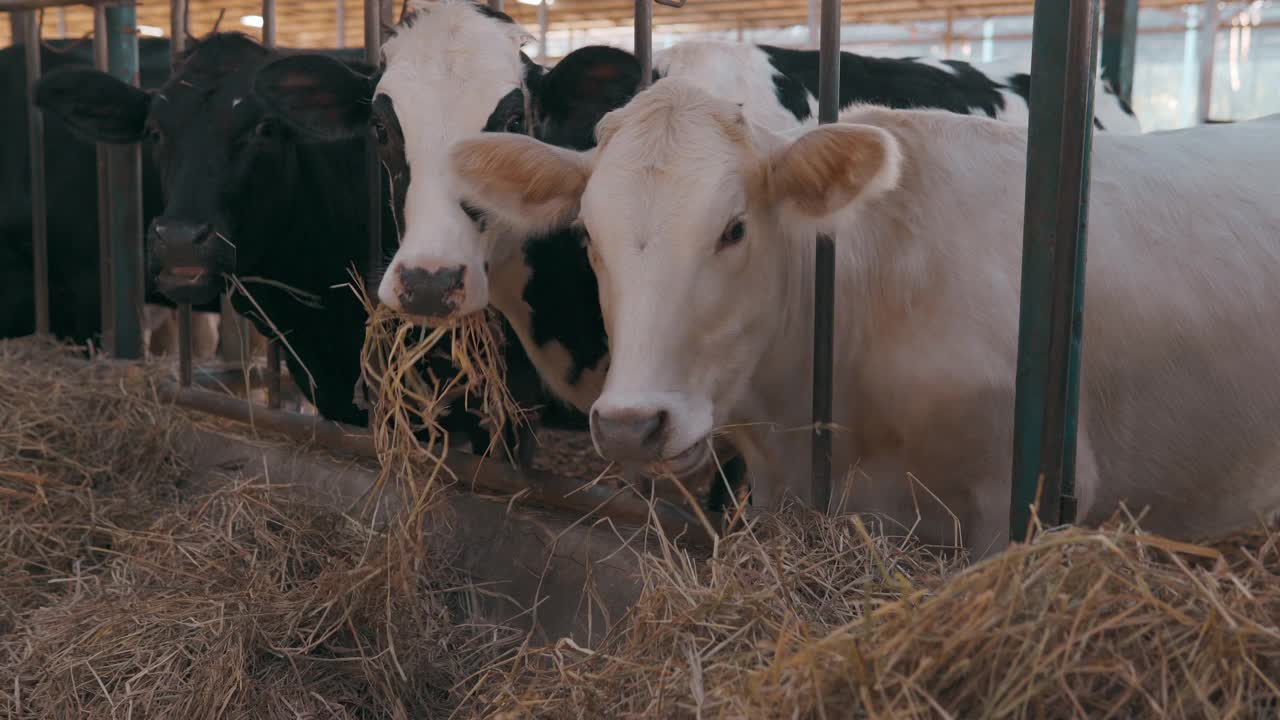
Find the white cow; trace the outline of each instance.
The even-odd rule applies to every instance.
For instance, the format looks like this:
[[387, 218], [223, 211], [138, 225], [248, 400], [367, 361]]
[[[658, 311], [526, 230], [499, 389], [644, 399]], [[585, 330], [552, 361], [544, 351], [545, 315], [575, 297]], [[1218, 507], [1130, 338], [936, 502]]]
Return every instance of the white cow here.
[[[949, 542], [958, 518], [967, 545], [981, 555], [1007, 544], [1026, 142], [1026, 129], [984, 119], [932, 111], [853, 110], [837, 125], [780, 135], [745, 121], [737, 106], [677, 80], [662, 80], [601, 122], [597, 150], [577, 154], [515, 136], [472, 139], [454, 149], [454, 166], [472, 189], [506, 212], [554, 224], [577, 212], [588, 231], [613, 360], [591, 418], [598, 450], [615, 459], [636, 462], [665, 459], [684, 469], [705, 463], [708, 437], [724, 431], [744, 454], [758, 503], [776, 507], [786, 490], [807, 500], [813, 312], [813, 240], [819, 229], [837, 234], [835, 468], [850, 475], [843, 495], [852, 509], [885, 513], [916, 528], [928, 542]], [[1175, 536], [1195, 536], [1246, 524], [1280, 504], [1280, 372], [1280, 251], [1280, 121], [1272, 120], [1138, 136], [1095, 134], [1078, 460], [1079, 517], [1088, 524], [1104, 519], [1122, 502], [1151, 509], [1147, 529]]]

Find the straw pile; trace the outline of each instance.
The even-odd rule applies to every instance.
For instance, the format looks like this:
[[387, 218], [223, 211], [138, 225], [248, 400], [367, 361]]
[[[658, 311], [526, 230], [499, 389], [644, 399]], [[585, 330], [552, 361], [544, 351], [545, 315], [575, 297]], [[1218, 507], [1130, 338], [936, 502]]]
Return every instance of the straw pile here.
[[1246, 533], [1209, 546], [1185, 545], [1142, 534], [1134, 524], [1118, 522], [1101, 531], [1074, 529], [1045, 534], [1032, 543], [965, 570], [962, 560], [866, 529], [855, 517], [832, 519], [794, 510], [757, 520], [753, 527], [724, 539], [708, 563], [696, 562], [672, 547], [644, 562], [644, 595], [627, 620], [594, 652], [566, 642], [547, 648], [525, 648], [517, 657], [497, 664], [481, 677], [467, 712], [475, 716], [513, 718], [845, 717], [930, 718], [1276, 717], [1280, 695], [1280, 532]]
[[83, 366], [51, 343], [8, 341], [0, 347], [0, 527], [0, 715], [15, 718], [175, 718], [422, 717], [448, 714], [462, 699], [458, 683], [502, 654], [513, 638], [500, 629], [469, 624], [469, 590], [429, 542], [413, 545], [371, 532], [359, 521], [290, 499], [264, 478], [244, 475], [223, 478], [194, 476], [178, 452], [178, 437], [192, 422], [179, 411], [154, 401], [152, 371]]

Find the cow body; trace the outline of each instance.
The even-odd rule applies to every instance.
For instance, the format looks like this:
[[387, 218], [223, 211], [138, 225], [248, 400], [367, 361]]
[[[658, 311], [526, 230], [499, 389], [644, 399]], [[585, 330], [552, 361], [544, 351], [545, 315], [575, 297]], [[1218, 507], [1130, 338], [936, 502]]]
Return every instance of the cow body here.
[[[244, 291], [233, 294], [232, 305], [267, 337], [282, 345], [282, 356], [300, 390], [325, 418], [358, 425], [367, 424], [367, 413], [356, 393], [367, 313], [350, 287], [353, 272], [362, 277], [370, 273], [367, 175], [363, 141], [300, 142], [253, 98], [250, 87], [254, 70], [279, 54], [239, 34], [223, 33], [203, 38], [185, 53], [174, 77], [153, 95], [132, 89], [100, 73], [48, 74], [41, 83], [37, 96], [42, 106], [102, 140], [125, 143], [147, 140], [163, 180], [167, 202], [150, 226], [150, 272], [164, 292], [180, 300], [203, 301], [214, 295], [230, 275], [239, 279]], [[488, 433], [460, 405], [443, 421], [447, 430], [467, 433], [475, 451], [488, 450]], [[383, 218], [383, 250], [389, 255], [395, 248], [395, 219], [388, 209]], [[456, 372], [445, 356], [430, 359], [430, 370], [442, 378]]]
[[[93, 146], [79, 138], [55, 116], [45, 120], [47, 236], [49, 258], [50, 330], [56, 336], [82, 345], [101, 334], [96, 154]], [[0, 135], [6, 139], [0, 146], [0, 306], [3, 310], [0, 337], [18, 337], [34, 332], [34, 280], [31, 241], [31, 193], [24, 47], [16, 45], [0, 50]], [[140, 75], [143, 87], [160, 87], [169, 72], [169, 42], [162, 39], [144, 39], [139, 43]], [[41, 50], [42, 71], [47, 72], [61, 68], [90, 66], [92, 61], [90, 44], [50, 41]], [[193, 340], [199, 357], [211, 354], [216, 346], [216, 302], [203, 305], [193, 318]], [[151, 332], [176, 323], [175, 305], [149, 285], [144, 312], [144, 332]], [[143, 173], [143, 215], [147, 220], [159, 212], [162, 202], [157, 174], [148, 168]], [[176, 343], [167, 343], [153, 350], [176, 351]]]
[[[756, 501], [776, 507], [787, 492], [808, 501], [813, 301], [813, 238], [822, 230], [837, 237], [835, 470], [849, 479], [835, 494], [851, 509], [884, 513], [933, 543], [950, 543], [958, 523], [964, 543], [980, 555], [1007, 544], [1026, 146], [1025, 128], [942, 112], [853, 108], [834, 126], [779, 134], [749, 123], [736, 106], [679, 81], [664, 80], [600, 123], [601, 147], [593, 154], [570, 154], [520, 138], [472, 140], [459, 147], [460, 167], [496, 167], [519, 157], [522, 175], [509, 179], [525, 215], [551, 220], [566, 207], [581, 206], [613, 352], [607, 383], [591, 414], [593, 433], [605, 456], [632, 462], [666, 461], [696, 468], [714, 431], [727, 433], [746, 458]], [[1182, 538], [1235, 529], [1280, 508], [1280, 456], [1272, 429], [1280, 419], [1280, 382], [1270, 370], [1280, 359], [1280, 339], [1257, 329], [1280, 323], [1280, 206], [1278, 117], [1249, 123], [1138, 136], [1097, 134], [1094, 143], [1077, 479], [1081, 521], [1096, 524], [1125, 502], [1133, 510], [1148, 508], [1147, 529]], [[530, 187], [529, 177], [563, 178], [552, 186]]]

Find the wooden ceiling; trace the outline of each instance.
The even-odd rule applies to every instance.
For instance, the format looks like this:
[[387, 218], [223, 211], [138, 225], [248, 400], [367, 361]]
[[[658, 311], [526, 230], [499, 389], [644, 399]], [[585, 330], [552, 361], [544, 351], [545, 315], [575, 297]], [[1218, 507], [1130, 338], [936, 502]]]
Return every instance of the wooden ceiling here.
[[[794, 26], [807, 24], [808, 0], [691, 0], [682, 10], [654, 4], [654, 29], [666, 32], [689, 32]], [[361, 45], [363, 34], [363, 0], [278, 0], [278, 44], [293, 47], [334, 47], [337, 43], [339, 23], [343, 29], [343, 43], [347, 48]], [[843, 0], [842, 9], [844, 23], [903, 23], [917, 21], [1029, 15], [1033, 6], [1030, 0]], [[577, 30], [632, 26], [633, 0], [556, 0], [548, 9], [551, 30]], [[257, 36], [261, 31], [240, 19], [261, 15], [261, 3], [250, 0], [189, 0], [189, 28], [197, 37], [211, 30], [222, 13], [221, 29], [236, 29]], [[46, 37], [86, 38], [92, 31], [92, 11], [87, 5], [44, 10], [43, 33]], [[169, 16], [168, 2], [144, 0], [138, 3], [138, 22], [143, 32], [168, 32]], [[506, 0], [505, 10], [534, 33], [537, 28], [537, 7]], [[1167, 7], [1185, 4], [1186, 0], [1143, 0], [1143, 6]], [[0, 46], [9, 45], [10, 25], [0, 20]]]

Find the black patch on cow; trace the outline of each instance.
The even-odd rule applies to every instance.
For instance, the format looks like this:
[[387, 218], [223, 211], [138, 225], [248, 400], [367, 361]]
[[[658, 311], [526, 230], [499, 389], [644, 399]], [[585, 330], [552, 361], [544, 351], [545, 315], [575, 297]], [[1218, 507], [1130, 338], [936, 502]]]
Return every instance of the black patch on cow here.
[[516, 87], [499, 100], [483, 127], [483, 132], [507, 132], [519, 134], [526, 134], [525, 99], [525, 91], [523, 87]]
[[608, 344], [599, 302], [597, 281], [588, 259], [581, 229], [574, 227], [561, 229], [526, 241], [524, 248], [525, 263], [531, 272], [522, 297], [531, 309], [531, 330], [533, 341], [540, 347], [553, 341], [565, 347], [572, 360], [572, 366], [564, 381], [576, 386], [586, 370], [597, 367], [608, 352]]
[[775, 94], [780, 104], [800, 122], [807, 120], [811, 115], [809, 100], [811, 96], [808, 90], [796, 79], [777, 71], [773, 77]]
[[1093, 120], [1093, 124], [1096, 130], [1105, 130], [1103, 123], [1095, 116]]
[[543, 76], [533, 89], [533, 98], [537, 119], [536, 136], [548, 144], [583, 151], [595, 146], [595, 125], [605, 114], [626, 104], [637, 93], [640, 77], [640, 66], [633, 54], [607, 46], [588, 46], [573, 51]]
[[514, 24], [513, 20], [510, 16], [503, 12], [492, 8], [485, 4], [474, 3], [474, 6], [479, 13], [485, 16], [499, 21], [505, 23]]
[[[840, 74], [840, 108], [855, 103], [869, 103], [895, 108], [936, 108], [964, 114], [980, 111], [992, 116], [1005, 107], [1000, 84], [966, 63], [958, 61], [945, 61], [951, 72], [910, 58], [900, 59], [866, 57], [842, 51]], [[816, 98], [818, 91], [818, 51], [791, 49], [760, 45], [777, 71], [796, 81]]]
[[1030, 101], [1030, 92], [1031, 82], [1030, 75], [1026, 73], [1017, 73], [1007, 78], [1005, 85], [1026, 102], [1029, 107]]
[[404, 228], [404, 213], [408, 188], [411, 180], [411, 172], [405, 149], [405, 137], [391, 98], [383, 93], [378, 93], [372, 104], [371, 130], [378, 147], [379, 158], [383, 166], [390, 188], [389, 200], [397, 238], [403, 238]]

